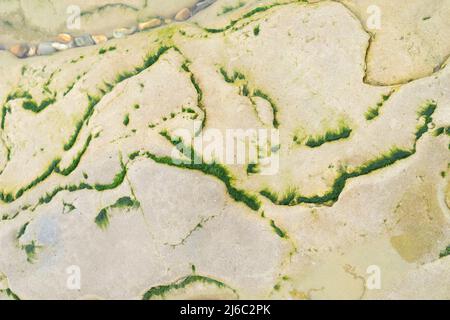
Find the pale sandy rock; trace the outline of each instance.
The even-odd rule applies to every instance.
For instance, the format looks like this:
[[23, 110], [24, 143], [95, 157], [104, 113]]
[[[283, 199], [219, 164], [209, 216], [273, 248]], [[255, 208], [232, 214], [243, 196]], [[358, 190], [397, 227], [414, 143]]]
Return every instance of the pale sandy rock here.
[[258, 97], [252, 97], [253, 103], [254, 101], [256, 111], [258, 114], [258, 116], [263, 123], [268, 126], [272, 126], [273, 125], [274, 117], [273, 109], [268, 101], [262, 98]]
[[[84, 47], [22, 61], [6, 52], [0, 52], [0, 98], [3, 110], [0, 134], [0, 298], [12, 298], [6, 288], [22, 299], [161, 299], [203, 298], [282, 299], [313, 299], [448, 298], [448, 259], [439, 255], [450, 243], [448, 135], [443, 132], [450, 126], [450, 66], [445, 66], [433, 76], [390, 87], [366, 84], [366, 55], [370, 37], [359, 17], [342, 4], [334, 2], [278, 4], [242, 18], [256, 7], [274, 4], [270, 1], [247, 2], [223, 14], [223, 7], [238, 3], [218, 0], [193, 18], [200, 26], [188, 21], [112, 40], [101, 55], [97, 46]], [[270, 149], [273, 158], [261, 158], [256, 169], [246, 160], [241, 163], [228, 162], [215, 153], [215, 167], [181, 165], [171, 159], [188, 160], [172, 144], [185, 135], [224, 137], [233, 130], [250, 134], [234, 137], [233, 141], [256, 140], [258, 130], [273, 130], [280, 136], [276, 144], [260, 144], [258, 155]], [[80, 290], [67, 290], [67, 268], [79, 266], [83, 279]], [[138, 21], [130, 7], [105, 9], [111, 13], [93, 14], [90, 19], [101, 21], [120, 12], [127, 19]], [[160, 7], [173, 17], [181, 8], [192, 8], [197, 1], [178, 1]], [[381, 270], [382, 287], [371, 291], [365, 284], [373, 267]], [[204, 146], [193, 145], [198, 156], [209, 156], [210, 140], [203, 140]], [[55, 97], [38, 112], [28, 106]], [[348, 136], [335, 138], [343, 127], [351, 131]], [[157, 294], [159, 285], [171, 288], [165, 295]], [[262, 166], [275, 169], [268, 175], [259, 174]], [[10, 4], [4, 9], [14, 13], [19, 8]], [[307, 142], [323, 140], [321, 145], [311, 147]], [[97, 2], [84, 10], [96, 10]], [[225, 29], [208, 31], [202, 27]], [[138, 1], [126, 4], [139, 7]]]
[[67, 44], [73, 41], [73, 37], [69, 34], [63, 33], [59, 34], [58, 35], [56, 38], [57, 41], [63, 43]]
[[58, 51], [62, 51], [66, 50], [70, 48], [70, 44], [68, 44], [55, 42], [51, 44], [53, 48], [57, 50]]
[[156, 18], [155, 19], [151, 19], [151, 20], [139, 23], [138, 28], [139, 26], [139, 30], [144, 30], [160, 26], [162, 23], [162, 21], [160, 19]]
[[178, 12], [175, 16], [174, 19], [177, 21], [182, 21], [186, 20], [191, 17], [191, 12], [189, 8], [184, 8]]
[[27, 44], [16, 44], [18, 45], [13, 45], [13, 46], [9, 48], [10, 52], [14, 55], [19, 58], [23, 58], [26, 57], [29, 47]]
[[121, 28], [113, 30], [113, 37], [116, 38], [122, 38], [129, 35], [133, 34], [136, 31], [135, 28]]
[[35, 45], [31, 45], [27, 54], [27, 57], [31, 57], [36, 55], [37, 53], [37, 48], [39, 48]]
[[108, 37], [104, 35], [92, 35], [92, 39], [94, 40], [95, 44], [98, 44], [103, 43], [107, 41], [108, 41]]
[[[411, 1], [407, 3], [398, 3], [387, 0], [379, 0], [375, 1], [367, 0], [360, 1], [344, 0], [342, 2], [360, 18], [363, 25], [374, 36], [367, 59], [368, 71], [366, 80], [371, 83], [387, 85], [401, 83], [427, 76], [438, 70], [450, 53], [450, 42], [445, 40], [450, 37], [450, 22], [447, 18], [450, 13], [450, 2], [437, 0], [424, 2], [419, 0]], [[379, 29], [372, 26], [370, 16], [379, 11], [381, 15]]]

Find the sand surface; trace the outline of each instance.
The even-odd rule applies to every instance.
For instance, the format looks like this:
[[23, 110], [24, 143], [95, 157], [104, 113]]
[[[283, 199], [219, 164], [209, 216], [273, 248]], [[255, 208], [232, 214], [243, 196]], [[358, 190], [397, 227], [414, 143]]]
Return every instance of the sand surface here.
[[[238, 299], [449, 299], [450, 256], [441, 253], [450, 245], [450, 66], [446, 64], [450, 48], [449, 1], [408, 1], [408, 5], [385, 0], [363, 1], [218, 1], [186, 21], [174, 23], [95, 46], [67, 50], [50, 55], [18, 59], [6, 51], [0, 51], [0, 101], [2, 109], [0, 151], [0, 297], [7, 299], [186, 299], [209, 298]], [[40, 42], [65, 30], [67, 1], [0, 1], [0, 43]], [[75, 33], [104, 33], [154, 17], [172, 18], [180, 9], [194, 5], [196, 1], [122, 1], [123, 6], [110, 7], [107, 0], [76, 2], [84, 12], [82, 28]], [[194, 144], [181, 133], [222, 137], [237, 130], [251, 132], [235, 140], [256, 140], [255, 132], [277, 132], [276, 145], [260, 145], [256, 167], [248, 161], [231, 163], [215, 154], [216, 164], [188, 165], [174, 161], [187, 159], [173, 146], [181, 141], [199, 156], [209, 157], [208, 148]], [[367, 28], [368, 5], [378, 5], [383, 16], [380, 30]], [[259, 155], [268, 150], [269, 159]]]

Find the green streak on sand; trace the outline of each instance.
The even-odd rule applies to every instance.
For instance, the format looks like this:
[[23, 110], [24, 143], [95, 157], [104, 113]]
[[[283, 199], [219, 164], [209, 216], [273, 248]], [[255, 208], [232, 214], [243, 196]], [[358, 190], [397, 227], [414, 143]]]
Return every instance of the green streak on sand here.
[[222, 282], [208, 277], [197, 275], [190, 275], [174, 283], [167, 285], [162, 285], [153, 287], [146, 292], [143, 296], [143, 300], [149, 300], [153, 298], [158, 297], [165, 298], [170, 291], [177, 290], [185, 288], [189, 285], [194, 283], [198, 283], [211, 284], [216, 286], [219, 288], [227, 288], [231, 290], [236, 294], [237, 294], [235, 290], [231, 288]]

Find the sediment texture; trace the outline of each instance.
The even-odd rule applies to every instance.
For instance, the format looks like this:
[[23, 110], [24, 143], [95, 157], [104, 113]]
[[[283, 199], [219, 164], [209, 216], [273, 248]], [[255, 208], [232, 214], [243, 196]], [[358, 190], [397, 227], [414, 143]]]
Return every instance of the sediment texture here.
[[[386, 1], [378, 1], [386, 13], [387, 27], [374, 37], [364, 24], [363, 5], [350, 0], [309, 2], [299, 1], [217, 1], [187, 22], [176, 23], [92, 47], [72, 49], [49, 56], [20, 60], [5, 52], [0, 52], [0, 100], [2, 109], [0, 151], [0, 297], [15, 299], [75, 299], [86, 298], [131, 299], [223, 298], [302, 299], [340, 298], [363, 299], [392, 298], [449, 298], [450, 257], [445, 252], [450, 243], [450, 160], [450, 67], [446, 65], [449, 25], [435, 20], [448, 9], [448, 2], [438, 0], [425, 21], [440, 30], [432, 42], [415, 42], [421, 53], [403, 69], [391, 52], [401, 54], [404, 47], [395, 43], [389, 24], [395, 13], [385, 9]], [[255, 165], [201, 164], [195, 165], [170, 162], [181, 127], [197, 134], [213, 129], [226, 135], [228, 129], [279, 129], [279, 145], [271, 150], [279, 158], [279, 166], [273, 175], [261, 175]], [[80, 266], [82, 288], [73, 291], [67, 288], [67, 267]], [[377, 266], [381, 271], [381, 288], [371, 291], [366, 285], [368, 266]], [[421, 31], [409, 31], [409, 23], [400, 32], [411, 32], [411, 41], [423, 39]], [[192, 154], [202, 157], [203, 150], [187, 145]], [[140, 1], [127, 1], [132, 5], [143, 10]]]

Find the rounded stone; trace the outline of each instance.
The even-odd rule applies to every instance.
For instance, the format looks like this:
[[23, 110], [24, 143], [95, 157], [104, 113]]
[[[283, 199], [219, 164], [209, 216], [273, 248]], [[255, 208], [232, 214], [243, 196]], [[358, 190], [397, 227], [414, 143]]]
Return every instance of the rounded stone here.
[[184, 8], [178, 12], [175, 16], [175, 20], [178, 21], [184, 21], [190, 18], [191, 16], [191, 12], [189, 8]]
[[28, 51], [27, 56], [30, 57], [35, 56], [37, 53], [37, 47], [35, 45], [31, 45]]
[[142, 31], [148, 29], [157, 27], [161, 25], [162, 23], [162, 21], [160, 19], [156, 18], [145, 22], [139, 23], [138, 27], [140, 31]]
[[9, 51], [17, 57], [20, 58], [25, 58], [30, 48], [28, 44], [17, 44], [10, 47]]
[[56, 50], [52, 45], [52, 43], [48, 42], [42, 42], [44, 43], [40, 43], [37, 48], [37, 54], [40, 55], [48, 55], [52, 54], [57, 51]]
[[193, 14], [197, 13], [202, 10], [203, 10], [208, 7], [216, 1], [217, 0], [205, 0], [198, 2], [195, 6], [193, 12]]
[[92, 38], [94, 40], [95, 44], [98, 44], [103, 43], [107, 41], [108, 41], [108, 37], [106, 35], [100, 34], [98, 35], [93, 35]]
[[53, 42], [55, 43], [52, 43], [52, 47], [58, 51], [62, 51], [66, 50], [70, 48], [69, 44], [61, 43], [57, 42]]
[[56, 41], [62, 43], [66, 44], [72, 42], [73, 38], [70, 34], [62, 33], [57, 35]]
[[74, 42], [77, 47], [81, 47], [94, 45], [95, 43], [91, 36], [92, 35], [87, 34], [85, 35], [79, 36], [74, 38]]
[[132, 33], [136, 32], [137, 28], [133, 27], [134, 28], [126, 29], [128, 28], [123, 28], [115, 29], [113, 32], [113, 37], [116, 38], [122, 38], [129, 35], [134, 34]]

